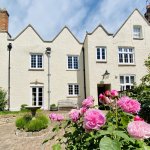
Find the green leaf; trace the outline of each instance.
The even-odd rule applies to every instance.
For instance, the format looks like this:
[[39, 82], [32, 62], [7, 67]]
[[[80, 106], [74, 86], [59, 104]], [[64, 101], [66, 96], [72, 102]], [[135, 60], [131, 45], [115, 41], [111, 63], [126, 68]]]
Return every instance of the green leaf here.
[[133, 144], [134, 142], [135, 141], [126, 134], [122, 131], [114, 131], [113, 134], [124, 139], [128, 141], [131, 141]]
[[116, 140], [112, 140], [112, 139], [108, 137], [105, 137], [101, 139], [99, 146], [100, 150], [121, 150], [120, 143]]
[[56, 144], [52, 146], [53, 150], [61, 150], [61, 145], [60, 144]]
[[95, 139], [96, 139], [104, 135], [111, 135], [113, 133], [107, 130], [100, 130], [96, 136], [95, 135]]
[[52, 130], [54, 133], [55, 131], [58, 132], [60, 128], [59, 125], [56, 125]]
[[150, 146], [144, 146], [144, 150], [150, 150]]

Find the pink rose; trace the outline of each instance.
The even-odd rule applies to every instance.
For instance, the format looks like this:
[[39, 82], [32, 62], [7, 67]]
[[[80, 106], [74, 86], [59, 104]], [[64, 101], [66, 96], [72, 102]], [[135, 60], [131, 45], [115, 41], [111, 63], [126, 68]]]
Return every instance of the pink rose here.
[[111, 96], [113, 97], [117, 97], [118, 95], [118, 91], [114, 90], [109, 91], [111, 92]]
[[144, 119], [139, 117], [138, 115], [134, 117], [134, 121], [144, 121]]
[[130, 135], [136, 139], [143, 139], [150, 138], [150, 124], [147, 123], [143, 121], [132, 121], [134, 122], [130, 122], [128, 125], [127, 130]]
[[112, 102], [111, 101], [108, 97], [104, 96], [102, 97], [104, 98], [100, 99], [100, 102], [104, 104], [108, 104]]
[[64, 116], [60, 114], [57, 114], [57, 121], [63, 121], [64, 120]]
[[107, 97], [111, 96], [111, 93], [108, 89], [106, 92], [105, 90], [105, 94]]
[[130, 98], [126, 96], [121, 97], [117, 102], [117, 105], [124, 111], [128, 113], [134, 114], [140, 111], [141, 107], [140, 108], [141, 105], [138, 101]]
[[57, 121], [57, 115], [58, 114], [53, 113], [49, 114], [49, 116], [50, 120]]
[[101, 110], [95, 109], [88, 109], [84, 115], [84, 119], [83, 126], [87, 131], [95, 129], [95, 130], [99, 130], [101, 126], [103, 126], [105, 124], [106, 120], [105, 116]]
[[86, 107], [89, 108], [94, 106], [94, 98], [91, 96], [87, 97], [82, 103], [82, 107]]
[[60, 121], [64, 120], [64, 116], [60, 114], [51, 113], [49, 116], [50, 120], [55, 121]]
[[72, 109], [69, 113], [69, 117], [73, 122], [77, 122], [78, 118], [79, 120], [80, 115], [80, 111], [76, 109]]
[[100, 98], [102, 100], [104, 97], [103, 93], [102, 95], [101, 93], [99, 96], [99, 100]]
[[86, 107], [82, 107], [81, 109], [80, 107], [80, 114], [83, 115], [87, 110], [87, 108]]

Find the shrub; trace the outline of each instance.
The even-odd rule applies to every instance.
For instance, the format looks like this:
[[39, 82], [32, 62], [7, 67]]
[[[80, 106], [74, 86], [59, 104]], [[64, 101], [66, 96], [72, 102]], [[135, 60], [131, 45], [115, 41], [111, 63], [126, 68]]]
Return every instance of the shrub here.
[[50, 110], [53, 111], [57, 111], [58, 110], [58, 106], [57, 108], [56, 104], [51, 104], [50, 106]]
[[6, 99], [6, 92], [2, 89], [0, 87], [0, 111], [3, 111], [5, 108], [7, 102]]
[[29, 106], [26, 104], [22, 104], [21, 107], [21, 111], [25, 111], [24, 110], [26, 111], [26, 109], [27, 111], [26, 106]]
[[32, 120], [32, 116], [29, 114], [25, 114], [24, 116], [17, 119], [16, 121], [16, 125], [18, 129], [25, 129], [25, 126]]
[[143, 119], [149, 123], [150, 123], [150, 55], [147, 60], [145, 62], [145, 66], [147, 67], [148, 73], [147, 75], [143, 76], [141, 80], [143, 82], [139, 85], [134, 87], [135, 88], [131, 90], [126, 92], [125, 94], [126, 94], [133, 98], [138, 99], [138, 100], [141, 104], [142, 108], [139, 114]]
[[22, 117], [17, 119], [16, 121], [16, 125], [18, 129], [24, 129], [26, 131], [30, 131], [32, 132], [39, 131], [48, 127], [48, 122], [49, 122], [47, 117], [46, 116], [42, 114], [38, 114], [36, 117], [32, 118], [33, 117], [29, 114], [27, 114]]
[[24, 129], [24, 128], [27, 123], [24, 118], [18, 118], [16, 121], [16, 127], [19, 129]]
[[[140, 109], [140, 103], [137, 101], [126, 96], [126, 97], [119, 98], [117, 92], [115, 95], [111, 94], [106, 96], [106, 94], [102, 95], [100, 100], [103, 105], [110, 107], [110, 110], [105, 114], [95, 106], [93, 106], [93, 99], [94, 98], [90, 97], [84, 100], [82, 104], [82, 109], [73, 109], [69, 114], [69, 119], [63, 120], [54, 119], [58, 114], [49, 115], [51, 120], [57, 122], [57, 125], [51, 130], [56, 133], [50, 138], [50, 140], [56, 138], [56, 141], [59, 141], [51, 148], [61, 150], [61, 144], [65, 143], [65, 148], [68, 150], [89, 150], [93, 149], [98, 150], [132, 150], [137, 149], [146, 150], [150, 149], [150, 147], [145, 143], [148, 142], [147, 138], [150, 138], [150, 124], [146, 123], [143, 119], [136, 115]], [[58, 134], [60, 129], [64, 131], [62, 137], [56, 135]], [[47, 142], [48, 140], [47, 138], [43, 143]], [[86, 101], [86, 106], [83, 105]]]

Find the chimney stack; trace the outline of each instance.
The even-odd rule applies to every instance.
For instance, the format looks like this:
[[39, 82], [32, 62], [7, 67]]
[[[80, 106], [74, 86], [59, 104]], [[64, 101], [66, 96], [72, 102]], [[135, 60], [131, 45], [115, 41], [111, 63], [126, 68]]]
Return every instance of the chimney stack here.
[[148, 22], [150, 23], [150, 5], [149, 3], [146, 7], [146, 11], [145, 15], [144, 15]]
[[9, 15], [6, 9], [0, 9], [0, 33], [1, 31], [4, 32], [8, 32], [8, 21]]

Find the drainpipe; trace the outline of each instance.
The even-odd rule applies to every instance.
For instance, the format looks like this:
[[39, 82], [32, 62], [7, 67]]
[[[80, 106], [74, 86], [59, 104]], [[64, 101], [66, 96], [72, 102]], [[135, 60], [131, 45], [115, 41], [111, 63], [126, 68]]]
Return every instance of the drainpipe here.
[[83, 56], [83, 70], [84, 84], [84, 96], [86, 99], [87, 94], [86, 96], [86, 81], [85, 68], [85, 58], [84, 47], [82, 48]]

